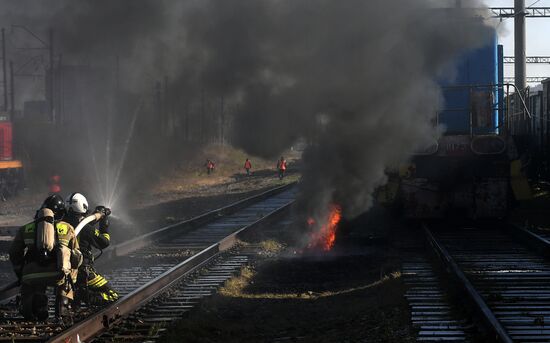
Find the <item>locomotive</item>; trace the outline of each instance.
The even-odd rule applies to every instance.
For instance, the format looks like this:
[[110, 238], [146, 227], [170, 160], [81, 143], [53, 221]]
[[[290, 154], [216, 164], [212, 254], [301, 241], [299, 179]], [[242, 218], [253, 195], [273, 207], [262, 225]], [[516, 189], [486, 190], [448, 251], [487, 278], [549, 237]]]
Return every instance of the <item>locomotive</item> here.
[[529, 113], [524, 97], [510, 84], [503, 83], [503, 47], [497, 43], [496, 35], [491, 44], [467, 53], [457, 63], [457, 75], [453, 80], [440, 82], [444, 103], [434, 116], [434, 125], [440, 125], [445, 129], [444, 134], [423, 150], [415, 152], [409, 164], [401, 167], [381, 193], [386, 199], [393, 198], [400, 206], [405, 217], [414, 219], [459, 218], [479, 219], [486, 218], [504, 218], [515, 201], [529, 198], [531, 194], [529, 185], [524, 174], [525, 156], [526, 151], [519, 146], [511, 128], [515, 118]]
[[14, 195], [19, 191], [23, 184], [23, 165], [21, 161], [14, 158], [13, 150], [13, 128], [12, 124], [9, 120], [7, 115], [0, 114], [0, 201], [2, 201], [9, 197]]

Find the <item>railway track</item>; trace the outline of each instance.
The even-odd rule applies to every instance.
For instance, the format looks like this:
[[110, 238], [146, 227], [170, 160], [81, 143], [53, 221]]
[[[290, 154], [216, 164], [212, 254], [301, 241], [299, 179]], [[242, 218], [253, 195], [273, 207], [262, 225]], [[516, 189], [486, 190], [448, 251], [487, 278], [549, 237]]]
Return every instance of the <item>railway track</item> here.
[[411, 318], [413, 326], [418, 329], [417, 338], [418, 342], [471, 342], [470, 326], [465, 318], [461, 317], [455, 312], [446, 292], [442, 286], [440, 281], [429, 260], [421, 256], [417, 256], [407, 259], [409, 262], [403, 263], [402, 273], [407, 290], [405, 296], [411, 309]]
[[249, 262], [251, 252], [250, 247], [243, 248], [241, 247], [214, 259], [208, 266], [187, 276], [166, 291], [156, 297], [140, 308], [129, 315], [111, 328], [92, 340], [97, 343], [101, 342], [144, 341], [151, 343], [158, 340], [171, 322], [179, 320], [204, 298], [211, 295], [230, 278]]
[[436, 268], [430, 255], [426, 253], [426, 242], [416, 235], [412, 236], [410, 232], [402, 236], [398, 243], [403, 259], [401, 270], [402, 277], [406, 288], [405, 297], [409, 305], [412, 325], [417, 329], [416, 342], [471, 342], [474, 332], [470, 321], [456, 310], [448, 294], [440, 277], [440, 271]]
[[[296, 189], [291, 185], [275, 189], [187, 221], [169, 226], [107, 250], [102, 258], [102, 265], [97, 268], [105, 274], [121, 297], [116, 303], [99, 311], [83, 308], [76, 315], [76, 324], [67, 328], [52, 322], [44, 323], [27, 323], [18, 315], [13, 298], [8, 298], [15, 292], [14, 288], [4, 290], [0, 296], [9, 299], [0, 309], [0, 341], [31, 341], [74, 342], [88, 340], [120, 323], [123, 319], [166, 289], [179, 284], [184, 285], [181, 295], [182, 304], [160, 306], [157, 313], [167, 313], [166, 309], [184, 310], [199, 296], [206, 296], [232, 275], [239, 265], [246, 263], [245, 255], [232, 256], [228, 252], [235, 244], [240, 234], [248, 229], [264, 223], [291, 205], [294, 200]], [[181, 279], [199, 270], [206, 270], [211, 276], [200, 276], [194, 280], [199, 284], [193, 285]], [[174, 318], [162, 315], [150, 317], [160, 320]], [[199, 290], [198, 286], [203, 286], [205, 280], [212, 281], [205, 289]], [[144, 328], [136, 325], [136, 331]]]
[[[550, 264], [539, 251], [544, 250], [545, 240], [523, 230], [501, 230], [493, 228], [477, 228], [473, 227], [448, 230], [432, 230], [424, 228], [430, 243], [459, 286], [467, 295], [469, 300], [474, 306], [481, 321], [497, 342], [550, 342]], [[518, 237], [530, 242], [537, 241], [536, 248], [532, 248], [521, 241]]]

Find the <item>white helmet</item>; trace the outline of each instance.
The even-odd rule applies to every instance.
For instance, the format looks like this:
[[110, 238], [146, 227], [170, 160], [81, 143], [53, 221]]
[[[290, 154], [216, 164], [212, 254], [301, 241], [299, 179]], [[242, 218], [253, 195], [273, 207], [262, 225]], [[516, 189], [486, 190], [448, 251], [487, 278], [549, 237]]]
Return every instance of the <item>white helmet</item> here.
[[80, 193], [73, 193], [66, 199], [67, 207], [68, 209], [80, 214], [84, 214], [87, 213], [88, 209], [88, 203], [86, 198]]

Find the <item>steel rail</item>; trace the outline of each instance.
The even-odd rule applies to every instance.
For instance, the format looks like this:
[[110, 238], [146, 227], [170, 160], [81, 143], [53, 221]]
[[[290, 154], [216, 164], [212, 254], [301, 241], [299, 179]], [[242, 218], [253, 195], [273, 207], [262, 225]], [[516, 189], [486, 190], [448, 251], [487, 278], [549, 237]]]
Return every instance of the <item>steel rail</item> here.
[[527, 229], [519, 227], [520, 226], [510, 224], [506, 228], [509, 233], [537, 251], [548, 260], [550, 257], [550, 241], [543, 237]]
[[[115, 257], [124, 256], [136, 250], [144, 247], [160, 239], [165, 239], [177, 234], [187, 231], [190, 231], [218, 218], [235, 212], [254, 203], [262, 200], [284, 191], [297, 184], [293, 182], [288, 184], [270, 189], [261, 193], [238, 201], [228, 205], [205, 213], [190, 219], [167, 226], [137, 237], [125, 242], [110, 247], [104, 250], [102, 258], [97, 261], [96, 265], [100, 266]], [[16, 280], [0, 289], [0, 302], [6, 301], [19, 293], [19, 285]]]
[[499, 342], [508, 343], [513, 343], [512, 339], [493, 313], [481, 296], [470, 281], [463, 272], [443, 245], [439, 243], [430, 230], [425, 224], [423, 226], [424, 231], [429, 243], [445, 266], [459, 282], [463, 289], [476, 306], [475, 306], [487, 326], [495, 335]]
[[79, 342], [92, 338], [115, 325], [123, 318], [136, 310], [148, 301], [165, 290], [178, 281], [184, 276], [202, 266], [221, 253], [233, 247], [240, 237], [246, 232], [271, 219], [282, 212], [288, 209], [294, 201], [288, 203], [274, 210], [263, 217], [227, 236], [221, 240], [189, 258], [172, 268], [153, 280], [125, 296], [117, 302], [74, 325], [60, 334], [47, 341], [54, 343], [73, 342]]
[[102, 260], [98, 261], [104, 261], [113, 257], [118, 257], [126, 255], [133, 251], [144, 247], [160, 238], [165, 239], [175, 234], [179, 234], [185, 231], [190, 231], [199, 227], [215, 219], [235, 212], [254, 203], [265, 199], [282, 192], [297, 184], [293, 182], [286, 185], [281, 186], [268, 190], [257, 195], [246, 198], [229, 205], [205, 213], [188, 220], [187, 220], [167, 226], [152, 232], [135, 238], [104, 250]]

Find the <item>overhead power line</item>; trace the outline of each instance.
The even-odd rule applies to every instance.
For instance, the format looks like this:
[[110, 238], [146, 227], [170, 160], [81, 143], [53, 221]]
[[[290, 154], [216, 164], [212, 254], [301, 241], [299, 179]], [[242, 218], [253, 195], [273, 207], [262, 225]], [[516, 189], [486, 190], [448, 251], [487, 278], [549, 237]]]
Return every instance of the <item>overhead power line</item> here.
[[[526, 77], [526, 82], [529, 83], [540, 83], [545, 80], [549, 79], [549, 77]], [[505, 77], [504, 80], [504, 82], [508, 83], [512, 83], [514, 82], [514, 78], [512, 77]]]
[[[525, 17], [529, 17], [544, 18], [550, 17], [550, 7], [534, 7], [530, 8], [526, 8], [525, 13]], [[492, 7], [490, 9], [493, 17], [504, 18], [513, 18], [515, 15], [515, 11], [513, 7]]]
[[[527, 63], [550, 64], [550, 56], [530, 56], [526, 57], [526, 63]], [[503, 57], [503, 63], [510, 64], [516, 63], [515, 62], [515, 57], [513, 56], [507, 56]]]

